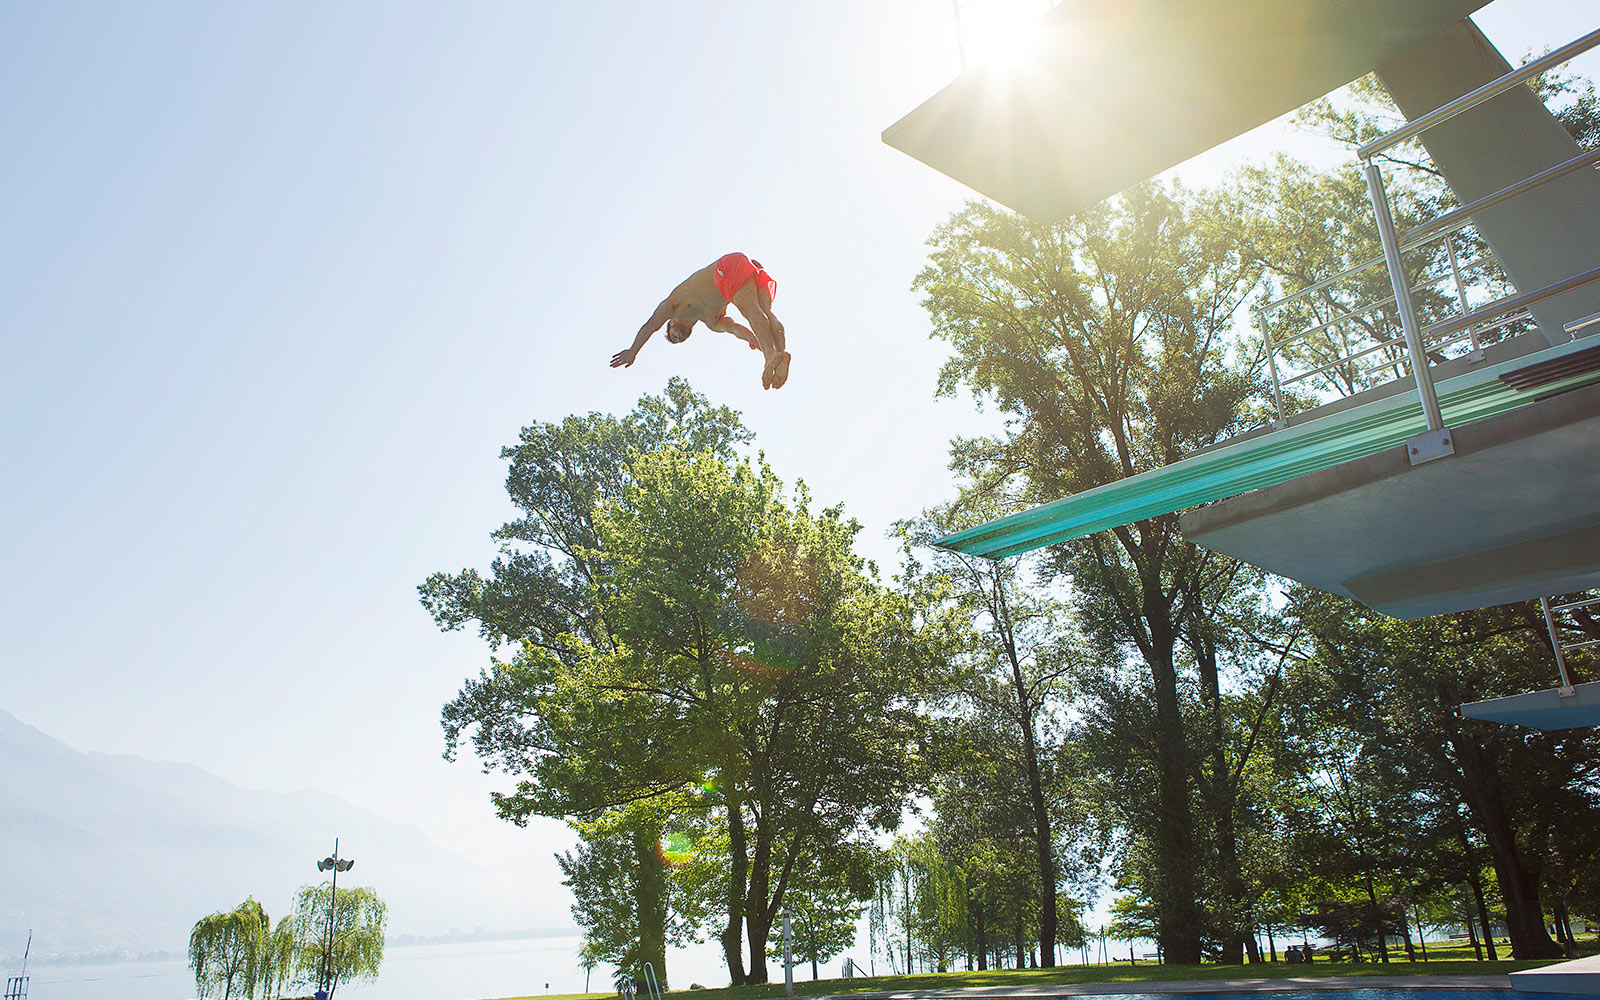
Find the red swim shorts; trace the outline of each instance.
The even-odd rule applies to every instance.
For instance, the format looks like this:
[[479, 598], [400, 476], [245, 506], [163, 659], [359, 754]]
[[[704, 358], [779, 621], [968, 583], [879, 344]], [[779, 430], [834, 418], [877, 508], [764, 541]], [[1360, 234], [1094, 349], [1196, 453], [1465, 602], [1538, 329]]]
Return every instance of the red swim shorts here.
[[716, 260], [714, 272], [714, 283], [719, 293], [725, 298], [732, 302], [735, 292], [753, 277], [756, 281], [765, 286], [769, 299], [776, 298], [776, 282], [765, 270], [760, 268], [744, 253], [730, 253]]

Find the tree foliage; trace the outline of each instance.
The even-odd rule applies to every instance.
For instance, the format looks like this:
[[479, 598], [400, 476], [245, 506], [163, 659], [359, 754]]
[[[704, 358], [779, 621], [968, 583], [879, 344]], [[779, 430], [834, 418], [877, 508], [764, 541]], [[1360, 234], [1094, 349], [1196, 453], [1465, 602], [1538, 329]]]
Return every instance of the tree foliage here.
[[[791, 500], [773, 470], [732, 454], [744, 434], [737, 418], [674, 382], [666, 399], [645, 398], [630, 418], [591, 417], [524, 429], [507, 486], [526, 516], [497, 534], [519, 544], [502, 553], [489, 580], [468, 571], [424, 584], [424, 602], [446, 628], [476, 619], [487, 638], [516, 640], [514, 657], [497, 661], [444, 709], [448, 755], [468, 739], [480, 757], [517, 778], [514, 789], [494, 796], [499, 814], [518, 823], [535, 814], [589, 822], [650, 815], [655, 826], [633, 858], [641, 875], [637, 927], [644, 957], [663, 968], [667, 887], [655, 846], [672, 822], [696, 823], [693, 813], [716, 815], [727, 874], [692, 884], [723, 894], [720, 936], [735, 983], [744, 979], [744, 944], [748, 943], [751, 981], [765, 981], [769, 932], [795, 874], [895, 823], [918, 772], [919, 681], [927, 655], [909, 609], [852, 550], [858, 526], [835, 507], [814, 514], [802, 485]], [[706, 900], [678, 896], [708, 922]]]
[[293, 918], [296, 980], [305, 985], [317, 984], [333, 996], [339, 986], [352, 981], [376, 978], [383, 959], [387, 913], [387, 906], [372, 888], [360, 886], [338, 888], [335, 901], [332, 884], [320, 883], [301, 887], [297, 894]]

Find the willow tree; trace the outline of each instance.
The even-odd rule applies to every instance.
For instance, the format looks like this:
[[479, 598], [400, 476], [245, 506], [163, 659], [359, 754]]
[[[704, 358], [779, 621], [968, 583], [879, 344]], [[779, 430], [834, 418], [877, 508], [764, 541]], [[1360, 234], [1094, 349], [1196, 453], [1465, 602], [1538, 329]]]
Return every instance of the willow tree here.
[[[1239, 252], [1240, 210], [1225, 199], [1201, 199], [1147, 184], [1056, 225], [1040, 225], [995, 207], [972, 203], [933, 233], [929, 266], [916, 279], [936, 337], [954, 348], [939, 376], [939, 393], [951, 396], [963, 387], [1010, 418], [1004, 434], [956, 442], [951, 466], [968, 480], [968, 497], [1011, 505], [1045, 503], [1171, 463], [1244, 429], [1256, 381], [1229, 356], [1235, 314], [1256, 284], [1260, 266]], [[1081, 621], [1109, 664], [1133, 656], [1148, 670], [1153, 744], [1138, 755], [1153, 762], [1161, 948], [1174, 962], [1199, 962], [1201, 920], [1190, 751], [1178, 690], [1184, 628], [1205, 619], [1234, 577], [1228, 561], [1183, 540], [1175, 516], [1164, 514], [1052, 548], [1051, 566], [1070, 581]]]
[[332, 896], [332, 885], [320, 883], [301, 887], [297, 894], [294, 916], [296, 951], [295, 964], [297, 980], [305, 984], [319, 984], [332, 998], [339, 985], [356, 980], [377, 978], [383, 957], [387, 910], [386, 905], [372, 888], [360, 886], [338, 889], [336, 901]]
[[199, 920], [192, 929], [188, 949], [189, 966], [195, 977], [197, 995], [222, 1000], [235, 996], [253, 997], [259, 987], [266, 996], [271, 939], [271, 926], [264, 908], [251, 897], [234, 910], [214, 913]]

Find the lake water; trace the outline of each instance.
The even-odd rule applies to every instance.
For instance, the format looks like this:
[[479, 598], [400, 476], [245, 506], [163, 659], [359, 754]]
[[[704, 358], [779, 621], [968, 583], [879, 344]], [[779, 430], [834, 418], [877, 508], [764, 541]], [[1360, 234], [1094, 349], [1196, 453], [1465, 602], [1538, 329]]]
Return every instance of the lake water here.
[[[581, 938], [569, 937], [386, 948], [379, 978], [373, 982], [345, 985], [335, 994], [337, 1000], [475, 1000], [520, 996], [552, 994], [583, 992], [586, 978], [576, 959]], [[83, 966], [34, 966], [29, 969], [29, 1000], [193, 1000], [194, 984], [185, 962], [175, 961]], [[674, 988], [697, 982], [710, 986], [726, 986], [728, 979], [718, 947], [709, 944], [673, 951], [667, 959]], [[597, 965], [588, 984], [592, 991], [610, 991], [611, 968]]]

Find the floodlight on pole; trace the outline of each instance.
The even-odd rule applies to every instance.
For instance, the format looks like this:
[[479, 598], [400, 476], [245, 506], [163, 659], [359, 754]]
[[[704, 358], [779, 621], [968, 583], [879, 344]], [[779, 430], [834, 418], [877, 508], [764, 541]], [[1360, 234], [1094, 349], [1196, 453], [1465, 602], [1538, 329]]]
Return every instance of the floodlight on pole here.
[[354, 859], [341, 859], [339, 855], [338, 838], [336, 838], [334, 851], [332, 855], [316, 862], [317, 871], [332, 871], [332, 878], [326, 940], [322, 958], [317, 995], [318, 1000], [325, 1000], [331, 991], [332, 983], [332, 955], [337, 885], [337, 873], [352, 869], [354, 863]]

